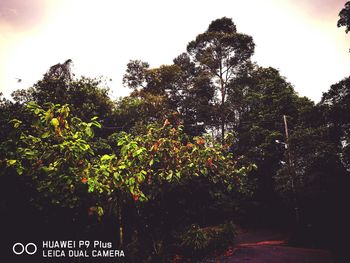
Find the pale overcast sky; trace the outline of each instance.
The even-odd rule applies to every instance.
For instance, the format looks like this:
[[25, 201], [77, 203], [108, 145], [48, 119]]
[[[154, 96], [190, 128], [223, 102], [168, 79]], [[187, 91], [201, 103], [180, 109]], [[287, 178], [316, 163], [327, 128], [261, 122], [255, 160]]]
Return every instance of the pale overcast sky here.
[[[233, 19], [238, 31], [252, 36], [256, 45], [254, 59], [260, 66], [271, 66], [276, 68], [292, 83], [299, 94], [308, 97], [317, 102], [321, 96], [331, 85], [350, 75], [350, 36], [345, 33], [344, 28], [337, 28], [338, 13], [347, 1], [335, 0], [223, 0], [210, 1], [180, 0], [175, 1], [157, 0], [131, 0], [125, 1], [105, 0], [0, 0], [0, 91], [8, 96], [14, 89], [28, 87], [41, 78], [50, 66], [72, 58], [74, 65], [73, 69], [76, 73], [91, 77], [104, 76], [113, 80], [109, 83], [114, 97], [126, 95], [128, 91], [122, 87], [122, 77], [129, 59], [139, 59], [149, 62], [152, 68], [164, 64], [170, 64], [175, 57], [186, 50], [187, 43], [206, 30], [212, 20], [225, 16]], [[16, 78], [21, 78], [23, 82], [17, 82]]]

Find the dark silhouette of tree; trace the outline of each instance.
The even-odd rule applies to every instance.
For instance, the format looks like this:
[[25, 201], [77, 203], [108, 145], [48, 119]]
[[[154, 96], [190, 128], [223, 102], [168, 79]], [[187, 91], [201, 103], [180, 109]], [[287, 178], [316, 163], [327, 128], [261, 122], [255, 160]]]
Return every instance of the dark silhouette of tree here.
[[347, 34], [350, 30], [350, 1], [348, 1], [347, 3], [346, 1], [344, 8], [340, 11], [339, 16], [340, 17], [337, 23], [337, 26], [340, 27], [345, 26], [345, 31]]
[[44, 75], [44, 79], [61, 79], [68, 83], [70, 81], [73, 79], [73, 74], [71, 70], [71, 67], [72, 61], [70, 58], [63, 63], [59, 63], [52, 66], [50, 68], [46, 74]]
[[139, 88], [144, 88], [146, 87], [146, 83], [147, 71], [149, 68], [149, 64], [145, 62], [143, 62], [139, 60], [130, 60], [128, 64], [127, 63], [127, 68], [126, 72], [123, 77], [123, 84], [126, 86], [135, 90]]
[[350, 106], [350, 76], [331, 86], [330, 90], [323, 95], [320, 105], [323, 106], [324, 112], [326, 116], [326, 122], [330, 128], [332, 140], [336, 142], [338, 146], [341, 159], [346, 169], [350, 171]]
[[[260, 220], [262, 222], [278, 223], [281, 219], [280, 215], [283, 214], [281, 199], [276, 191], [276, 182], [274, 177], [281, 168], [287, 163], [286, 156], [284, 128], [283, 115], [288, 116], [289, 128], [293, 134], [299, 122], [300, 123], [307, 117], [305, 116], [313, 107], [313, 103], [306, 98], [298, 96], [290, 83], [285, 80], [276, 69], [253, 66], [246, 74], [242, 74], [235, 82], [235, 88], [228, 92], [227, 105], [232, 113], [230, 117], [231, 129], [236, 139], [236, 143], [233, 149], [237, 154], [246, 156], [247, 158], [257, 165], [257, 169], [251, 173], [251, 179], [257, 183], [254, 199], [259, 205], [256, 212], [261, 213]], [[286, 211], [286, 205], [283, 209]], [[278, 185], [283, 187], [286, 185]], [[266, 212], [259, 211], [261, 209]]]
[[347, 34], [350, 30], [350, 1], [348, 1], [347, 3], [346, 1], [344, 8], [340, 11], [339, 16], [340, 17], [337, 23], [337, 26], [340, 27], [344, 26], [345, 27], [345, 31]]
[[51, 67], [44, 75], [42, 79], [38, 81], [31, 87], [27, 89], [16, 90], [12, 95], [14, 100], [19, 103], [26, 103], [30, 101], [34, 101], [40, 105], [49, 102], [61, 104], [70, 104], [73, 111], [78, 117], [87, 120], [95, 116], [99, 116], [102, 123], [111, 116], [114, 107], [113, 103], [109, 96], [109, 89], [102, 86], [103, 83], [100, 79], [96, 79], [84, 77], [76, 78], [72, 72], [71, 68], [72, 60], [69, 59], [63, 63], [59, 63]]
[[187, 50], [196, 67], [199, 67], [201, 71], [206, 73], [215, 89], [216, 98], [215, 103], [218, 115], [216, 118], [219, 122], [222, 140], [225, 135], [225, 126], [228, 122], [227, 117], [228, 114], [226, 105], [227, 93], [234, 88], [234, 81], [239, 73], [245, 66], [248, 62], [254, 51], [254, 43], [252, 37], [237, 32], [236, 27], [231, 19], [224, 17], [212, 22], [204, 33], [198, 35], [195, 40], [190, 42], [187, 47]]

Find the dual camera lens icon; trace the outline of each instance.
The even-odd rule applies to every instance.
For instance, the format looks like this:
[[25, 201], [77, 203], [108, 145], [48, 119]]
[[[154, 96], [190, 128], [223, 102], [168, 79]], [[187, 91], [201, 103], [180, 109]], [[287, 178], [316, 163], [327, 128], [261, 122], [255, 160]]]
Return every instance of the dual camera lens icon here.
[[15, 253], [16, 255], [20, 255], [24, 253], [24, 252], [29, 255], [32, 255], [36, 253], [37, 251], [37, 246], [33, 243], [21, 244], [23, 243], [15, 243], [12, 248], [14, 254]]

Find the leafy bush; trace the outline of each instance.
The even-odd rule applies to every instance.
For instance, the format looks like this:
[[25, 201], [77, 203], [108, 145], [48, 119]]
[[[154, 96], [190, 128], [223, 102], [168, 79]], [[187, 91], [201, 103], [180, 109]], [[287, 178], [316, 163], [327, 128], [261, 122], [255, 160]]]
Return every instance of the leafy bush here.
[[[146, 132], [136, 135], [123, 132], [115, 134], [105, 141], [114, 144], [103, 148], [111, 151], [99, 156], [96, 150], [100, 141], [94, 139], [94, 128], [102, 127], [95, 116], [90, 122], [85, 122], [71, 115], [68, 105], [46, 104], [42, 107], [34, 103], [29, 103], [27, 108], [32, 116], [31, 125], [23, 125], [21, 120], [12, 120], [16, 137], [10, 142], [16, 144], [1, 162], [7, 166], [3, 173], [9, 172], [27, 178], [36, 190], [34, 203], [44, 209], [47, 204], [75, 209], [79, 214], [85, 206], [88, 215], [95, 215], [101, 220], [109, 217], [120, 234], [118, 241], [123, 245], [123, 239], [129, 242], [136, 239], [139, 244], [144, 244], [144, 249], [157, 256], [167, 250], [167, 244], [172, 242], [171, 235], [177, 229], [198, 222], [197, 213], [204, 216], [207, 211], [205, 204], [210, 205], [213, 200], [220, 200], [225, 196], [225, 203], [233, 193], [249, 193], [246, 183], [246, 175], [255, 165], [240, 165], [240, 158], [232, 155], [228, 139], [224, 144], [217, 142], [208, 136], [198, 137], [190, 137], [183, 132], [181, 125], [173, 125], [166, 119], [163, 124], [152, 124], [147, 127]], [[217, 235], [211, 230], [193, 231], [186, 234], [182, 247], [193, 247], [197, 252], [205, 249], [221, 239], [226, 240], [221, 232]], [[111, 233], [115, 233], [116, 229], [111, 229]], [[131, 238], [136, 232], [137, 238]]]
[[182, 253], [186, 256], [192, 258], [200, 258], [209, 254], [217, 250], [224, 250], [229, 245], [233, 243], [235, 235], [235, 226], [232, 222], [228, 222], [219, 226], [201, 228], [197, 225], [193, 225], [186, 231], [182, 233], [178, 234], [178, 238], [179, 248]]

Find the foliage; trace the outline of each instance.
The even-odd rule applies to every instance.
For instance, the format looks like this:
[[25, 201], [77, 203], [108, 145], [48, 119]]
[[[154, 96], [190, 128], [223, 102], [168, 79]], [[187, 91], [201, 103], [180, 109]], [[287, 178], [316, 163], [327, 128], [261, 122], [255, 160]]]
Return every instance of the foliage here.
[[332, 138], [337, 144], [339, 148], [340, 156], [341, 160], [348, 171], [350, 171], [350, 128], [350, 118], [348, 113], [350, 109], [350, 76], [331, 86], [330, 90], [326, 93], [324, 93], [320, 104], [325, 114], [326, 122], [330, 128]]
[[118, 131], [122, 131], [129, 132], [138, 133], [145, 130], [146, 126], [150, 123], [155, 122], [161, 122], [167, 117], [171, 116], [172, 112], [167, 106], [166, 100], [165, 96], [158, 95], [154, 95], [150, 93], [139, 91], [141, 92], [135, 91], [130, 96], [122, 98], [116, 102], [116, 108], [114, 112], [113, 117], [114, 123], [121, 125], [112, 130]]
[[124, 173], [133, 174], [138, 176], [137, 180], [144, 183], [144, 190], [149, 198], [153, 198], [161, 185], [165, 183], [183, 184], [196, 177], [206, 177], [213, 184], [222, 184], [230, 191], [236, 188], [236, 190], [243, 191], [244, 176], [253, 166], [241, 167], [236, 166], [237, 161], [229, 150], [228, 145], [222, 145], [214, 142], [202, 137], [196, 137], [191, 140], [183, 133], [181, 126], [175, 127], [166, 119], [162, 127], [153, 126], [149, 126], [147, 134], [133, 137], [123, 133], [117, 144], [121, 147], [119, 165], [124, 169]]
[[202, 228], [198, 225], [194, 224], [186, 231], [182, 233], [178, 234], [179, 248], [183, 255], [190, 258], [200, 258], [216, 251], [226, 249], [229, 245], [233, 243], [236, 229], [235, 225], [231, 222], [229, 222], [213, 227], [208, 227]]
[[250, 64], [249, 60], [254, 50], [254, 44], [251, 37], [237, 32], [236, 27], [231, 19], [225, 17], [213, 21], [205, 32], [197, 36], [195, 40], [190, 42], [187, 47], [187, 53], [184, 53], [177, 57], [172, 65], [164, 65], [154, 69], [150, 69], [148, 63], [142, 62], [137, 60], [129, 62], [124, 79], [124, 84], [128, 85], [130, 88], [137, 89], [167, 97], [167, 104], [169, 108], [180, 113], [180, 117], [183, 119], [185, 132], [195, 135], [199, 135], [209, 129], [213, 131], [220, 130], [221, 139], [224, 140], [226, 128], [229, 124], [228, 115], [230, 115], [227, 105], [227, 97], [229, 92], [235, 89], [234, 82], [244, 69]]
[[[276, 188], [285, 187], [284, 181], [277, 181], [273, 179], [280, 169], [285, 170], [286, 168], [284, 164], [287, 163], [285, 144], [285, 129], [283, 121], [283, 115], [287, 116], [289, 130], [292, 134], [299, 123], [301, 126], [307, 119], [314, 106], [310, 100], [298, 96], [290, 83], [285, 80], [275, 68], [264, 68], [251, 65], [252, 66], [235, 81], [235, 89], [228, 93], [228, 101], [230, 106], [232, 129], [237, 139], [233, 149], [237, 153], [245, 156], [257, 165], [258, 169], [251, 173], [249, 177], [257, 179], [257, 188], [255, 192], [254, 199], [259, 205], [264, 204], [264, 215], [272, 215], [280, 205], [280, 199], [276, 192]], [[261, 223], [265, 220], [268, 222], [279, 221], [275, 215], [270, 218], [260, 218]], [[268, 214], [266, 210], [270, 211]]]
[[[129, 227], [134, 226], [141, 240], [144, 240], [142, 244], [142, 251], [147, 250], [152, 254], [161, 257], [169, 247], [165, 245], [172, 241], [172, 232], [182, 226], [192, 223], [199, 223], [205, 225], [212, 221], [210, 213], [217, 215], [222, 212], [222, 203], [228, 203], [240, 196], [250, 194], [252, 190], [248, 184], [246, 174], [256, 166], [250, 164], [242, 165], [242, 157], [235, 157], [230, 151], [229, 143], [232, 138], [227, 137], [227, 144], [222, 144], [212, 140], [208, 137], [190, 137], [183, 132], [181, 126], [172, 125], [167, 118], [162, 126], [149, 125], [146, 133], [133, 136], [129, 134], [119, 133], [117, 141], [121, 148], [117, 165], [123, 169], [121, 178], [130, 178], [133, 174], [139, 184], [138, 189], [134, 189], [133, 197], [136, 202], [137, 213], [127, 219]], [[148, 202], [141, 203], [137, 201], [146, 199]], [[221, 207], [217, 203], [221, 203]]]
[[319, 195], [320, 191], [325, 192], [331, 181], [333, 181], [337, 175], [334, 176], [333, 179], [329, 177], [324, 169], [320, 169], [322, 161], [335, 169], [339, 169], [339, 164], [336, 157], [331, 153], [335, 153], [335, 144], [329, 141], [327, 131], [324, 127], [313, 128], [306, 128], [302, 129], [301, 127], [298, 129], [293, 131], [290, 138], [291, 164], [288, 164], [288, 156], [284, 158], [285, 162], [282, 164], [275, 177], [275, 186], [277, 191], [290, 200], [294, 190], [299, 197], [300, 197], [307, 192], [309, 197], [313, 195]]
[[[188, 134], [199, 135], [205, 131], [203, 123], [208, 121], [211, 117], [210, 109], [214, 94], [214, 89], [211, 87], [210, 80], [206, 74], [202, 74], [194, 65], [187, 54], [182, 54], [174, 59], [174, 65], [164, 65], [158, 68], [149, 69], [148, 64], [138, 61], [129, 61], [127, 71], [124, 77], [124, 83], [134, 90], [130, 97], [142, 98], [147, 103], [153, 97], [162, 99], [162, 106], [150, 111], [154, 116], [165, 115], [170, 118], [173, 113], [178, 114], [184, 125], [184, 129]], [[141, 107], [138, 111], [144, 112]], [[138, 68], [137, 72], [134, 68]], [[147, 65], [146, 67], [141, 65]]]
[[113, 109], [113, 103], [109, 96], [109, 89], [102, 86], [103, 82], [102, 79], [96, 79], [84, 77], [76, 78], [71, 71], [70, 67], [72, 60], [68, 60], [62, 64], [59, 63], [51, 67], [41, 80], [37, 81], [33, 86], [27, 89], [18, 90], [13, 92], [12, 97], [16, 102], [24, 104], [33, 101], [41, 105], [45, 103], [64, 104], [69, 104], [72, 112], [78, 117], [85, 121], [87, 121], [95, 116], [99, 116], [101, 122], [103, 123], [111, 117]]
[[16, 143], [16, 151], [8, 154], [6, 162], [9, 167], [15, 168], [18, 175], [22, 175], [30, 178], [35, 184], [38, 191], [43, 193], [43, 198], [49, 198], [55, 204], [59, 204], [63, 206], [74, 207], [79, 201], [80, 194], [84, 193], [85, 185], [93, 178], [89, 178], [89, 171], [94, 164], [93, 160], [94, 152], [91, 146], [91, 140], [94, 135], [93, 127], [101, 127], [95, 117], [91, 122], [86, 123], [75, 117], [70, 117], [70, 110], [67, 105], [47, 104], [45, 109], [34, 103], [28, 103], [27, 109], [32, 113], [32, 124], [29, 130], [21, 127], [22, 121], [17, 119], [11, 121], [14, 127], [18, 129]]
[[339, 16], [340, 17], [337, 23], [338, 28], [339, 27], [344, 26], [346, 27], [345, 32], [348, 33], [350, 29], [350, 2], [346, 2], [344, 8], [340, 11]]
[[[77, 219], [77, 214], [97, 215], [98, 221], [114, 239], [119, 232], [119, 244], [124, 242], [126, 250], [134, 252], [136, 262], [165, 261], [168, 255], [180, 252], [188, 257], [199, 258], [208, 252], [229, 244], [234, 236], [234, 224], [219, 225], [226, 219], [235, 219], [245, 214], [244, 221], [265, 221], [271, 224], [281, 222], [279, 215], [287, 214], [283, 222], [289, 222], [291, 204], [296, 201], [300, 207], [302, 223], [316, 223], [322, 231], [330, 225], [342, 227], [349, 222], [343, 211], [349, 196], [348, 192], [350, 164], [350, 114], [350, 78], [346, 78], [331, 86], [317, 105], [296, 93], [292, 85], [273, 67], [264, 68], [250, 62], [254, 49], [253, 38], [239, 32], [231, 19], [224, 17], [212, 21], [207, 29], [187, 45], [187, 51], [174, 59], [172, 64], [151, 69], [148, 63], [137, 60], [129, 61], [123, 80], [124, 84], [133, 90], [130, 95], [113, 102], [102, 80], [83, 77], [76, 78], [71, 70], [71, 59], [53, 66], [31, 88], [15, 91], [12, 95], [13, 100], [4, 99], [0, 93], [0, 179], [7, 191], [0, 197], [2, 210], [13, 211], [12, 204], [21, 203], [11, 200], [14, 196], [24, 194], [20, 200], [29, 200], [41, 209], [54, 211], [48, 221], [55, 222], [54, 215], [62, 211]], [[348, 1], [339, 15], [338, 26], [345, 26], [347, 33], [350, 29], [350, 5]], [[287, 117], [289, 137], [287, 142], [282, 115]], [[89, 227], [93, 224], [87, 220], [83, 222]], [[9, 195], [14, 187], [20, 190]], [[54, 210], [63, 207], [67, 210]]]
[[[220, 198], [220, 192], [227, 193], [233, 192], [248, 193], [250, 189], [246, 187], [246, 175], [255, 165], [241, 166], [240, 161], [241, 157], [234, 157], [229, 148], [230, 139], [223, 145], [212, 140], [208, 137], [189, 137], [182, 130], [182, 126], [172, 125], [167, 118], [162, 125], [149, 125], [144, 134], [134, 135], [123, 132], [119, 133], [114, 136], [116, 147], [114, 152], [102, 155], [97, 155], [94, 149], [96, 143], [93, 139], [94, 133], [94, 127], [101, 128], [96, 116], [89, 122], [84, 122], [70, 114], [70, 109], [67, 105], [47, 104], [43, 107], [31, 102], [27, 107], [32, 116], [31, 126], [22, 126], [22, 121], [18, 119], [12, 119], [16, 137], [14, 151], [7, 153], [5, 161], [8, 167], [4, 172], [14, 172], [29, 179], [40, 194], [36, 203], [40, 204], [42, 200], [48, 200], [56, 205], [73, 208], [83, 205], [88, 207], [97, 204], [97, 211], [100, 216], [113, 202], [117, 204], [117, 215], [124, 204], [130, 203], [132, 199], [137, 202], [146, 201], [156, 204], [165, 192], [176, 193], [183, 187], [187, 187], [201, 179], [204, 187], [211, 186], [207, 191]], [[139, 207], [144, 207], [140, 202]]]
[[219, 122], [221, 133], [221, 138], [224, 139], [225, 127], [227, 123], [227, 112], [226, 107], [227, 93], [231, 90], [235, 88], [233, 83], [242, 69], [244, 69], [254, 51], [254, 44], [251, 37], [237, 32], [234, 24], [231, 19], [225, 17], [212, 21], [207, 31], [197, 36], [195, 40], [190, 42], [187, 47], [187, 50], [195, 64], [197, 66], [208, 74], [215, 89], [216, 95], [215, 105], [218, 107], [218, 116], [215, 117]]

